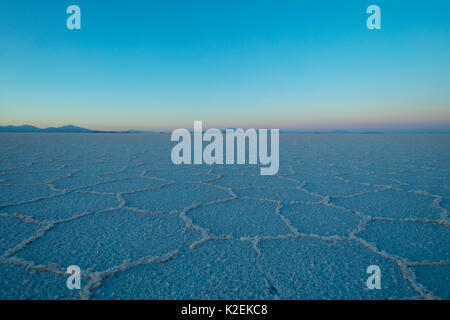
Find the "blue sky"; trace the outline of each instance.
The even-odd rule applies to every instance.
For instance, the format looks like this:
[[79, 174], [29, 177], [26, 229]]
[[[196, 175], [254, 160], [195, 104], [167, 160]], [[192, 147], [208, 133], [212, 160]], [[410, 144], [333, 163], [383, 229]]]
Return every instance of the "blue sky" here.
[[[115, 1], [17, 1], [3, 0], [0, 4], [0, 125], [28, 123], [42, 127], [72, 124], [97, 129], [169, 129], [192, 126], [194, 120], [203, 120], [205, 127], [245, 127], [311, 130], [450, 130], [450, 1], [351, 0], [333, 1]], [[66, 27], [66, 8], [73, 3], [79, 5], [82, 13], [82, 29], [69, 31]], [[366, 8], [373, 3], [381, 7], [382, 30], [367, 30], [366, 25]]]

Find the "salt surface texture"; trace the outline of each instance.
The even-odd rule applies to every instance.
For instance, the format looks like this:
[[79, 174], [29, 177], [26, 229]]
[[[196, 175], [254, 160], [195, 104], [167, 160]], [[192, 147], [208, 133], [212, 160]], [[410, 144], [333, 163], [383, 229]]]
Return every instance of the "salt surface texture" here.
[[[175, 166], [170, 162], [171, 141], [167, 134], [17, 134], [0, 134], [0, 299], [276, 299], [396, 299], [450, 298], [450, 234], [448, 213], [450, 200], [450, 135], [318, 135], [282, 134], [280, 138], [280, 170], [277, 176], [259, 176], [259, 166], [244, 165], [198, 166]], [[82, 290], [67, 290], [65, 269], [70, 265], [79, 265], [82, 270]], [[381, 290], [370, 290], [366, 288], [367, 267], [374, 264], [382, 268]]]

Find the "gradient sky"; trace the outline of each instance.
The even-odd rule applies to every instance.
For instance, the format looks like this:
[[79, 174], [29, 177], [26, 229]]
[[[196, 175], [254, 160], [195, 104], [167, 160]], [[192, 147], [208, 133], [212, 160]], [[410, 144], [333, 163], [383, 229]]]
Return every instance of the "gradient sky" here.
[[[79, 0], [38, 1], [2, 0], [0, 4], [0, 125], [21, 125], [25, 123], [42, 127], [72, 124], [99, 130], [192, 128], [194, 120], [203, 120], [205, 127], [245, 127], [311, 130], [450, 130], [450, 1], [349, 0], [319, 1], [211, 1], [145, 1], [137, 0], [117, 1]], [[82, 31], [66, 29], [66, 8], [71, 4], [80, 5], [82, 13]], [[380, 5], [382, 15], [382, 30], [371, 31], [366, 28], [366, 8], [372, 4]]]

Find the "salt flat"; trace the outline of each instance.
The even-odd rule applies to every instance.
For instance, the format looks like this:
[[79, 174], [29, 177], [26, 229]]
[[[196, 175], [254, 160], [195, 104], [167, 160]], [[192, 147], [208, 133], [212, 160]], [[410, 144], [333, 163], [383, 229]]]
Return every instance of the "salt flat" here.
[[[1, 133], [0, 138], [0, 299], [374, 299], [450, 299], [450, 235], [448, 211], [450, 207], [450, 135], [344, 135], [280, 134], [280, 171], [276, 176], [259, 176], [259, 166], [246, 165], [194, 166], [175, 166], [170, 161], [172, 144], [168, 134], [16, 134]], [[82, 270], [82, 290], [67, 290], [65, 269], [70, 265], [78, 265]], [[381, 290], [369, 290], [366, 286], [368, 265], [378, 265], [382, 271]]]

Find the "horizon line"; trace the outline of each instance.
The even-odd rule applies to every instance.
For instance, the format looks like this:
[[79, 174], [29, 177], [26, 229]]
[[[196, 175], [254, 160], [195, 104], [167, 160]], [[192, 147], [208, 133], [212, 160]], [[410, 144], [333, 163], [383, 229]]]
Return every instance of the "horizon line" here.
[[[172, 129], [144, 129], [106, 130], [92, 129], [70, 124], [61, 126], [39, 127], [34, 125], [25, 124], [21, 125], [0, 125], [0, 129], [10, 129], [13, 131], [4, 131], [0, 130], [0, 133], [58, 133], [57, 129], [64, 130], [72, 130], [64, 132], [83, 133], [81, 132], [90, 133], [169, 133], [178, 128]], [[450, 134], [450, 129], [425, 129], [421, 128], [415, 129], [384, 129], [380, 130], [376, 129], [307, 129], [294, 129], [279, 129], [280, 133], [293, 133], [316, 134], [409, 134]], [[227, 129], [252, 129], [250, 128], [236, 127], [232, 128], [229, 127], [225, 128], [214, 128], [223, 131]], [[37, 129], [35, 131], [20, 131], [21, 128]], [[263, 129], [261, 128], [251, 128], [256, 130]], [[189, 130], [189, 132], [196, 132], [193, 130]], [[201, 131], [205, 132], [207, 129]]]

